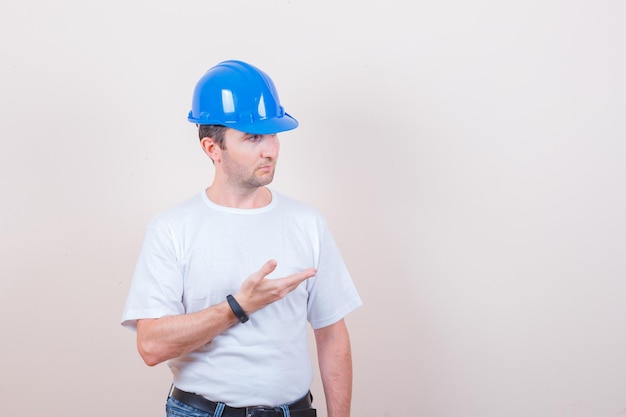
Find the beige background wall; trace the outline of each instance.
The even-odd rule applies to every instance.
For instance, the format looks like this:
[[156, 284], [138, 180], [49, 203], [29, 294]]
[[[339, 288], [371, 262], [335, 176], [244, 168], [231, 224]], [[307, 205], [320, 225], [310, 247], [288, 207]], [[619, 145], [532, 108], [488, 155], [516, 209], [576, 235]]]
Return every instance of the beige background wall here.
[[[2, 148], [0, 152], [0, 314], [2, 325], [0, 396], [3, 416], [160, 416], [170, 383], [167, 367], [146, 368], [135, 351], [133, 335], [118, 324], [145, 226], [153, 214], [201, 190], [211, 180], [211, 165], [199, 149], [193, 126], [186, 121], [193, 85], [206, 69], [223, 59], [246, 59], [267, 71], [275, 80], [286, 108], [301, 121], [301, 128], [282, 136], [282, 158], [274, 188], [318, 206], [327, 216], [366, 305], [349, 317], [354, 349], [355, 374], [353, 416], [508, 417], [614, 417], [626, 415], [626, 163], [626, 30], [624, 1], [302, 1], [31, 1], [3, 0], [0, 15], [0, 127]], [[313, 389], [324, 417], [321, 387], [317, 380]]]

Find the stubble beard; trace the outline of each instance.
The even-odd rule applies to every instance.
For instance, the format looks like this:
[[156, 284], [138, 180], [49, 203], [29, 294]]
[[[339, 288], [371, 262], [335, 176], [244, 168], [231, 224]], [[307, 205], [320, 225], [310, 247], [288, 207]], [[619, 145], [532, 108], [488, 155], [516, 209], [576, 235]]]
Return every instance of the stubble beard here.
[[[274, 161], [265, 161], [254, 168], [253, 172], [246, 171], [245, 167], [237, 165], [232, 165], [228, 164], [229, 166], [230, 175], [229, 175], [231, 184], [235, 185], [238, 189], [248, 191], [253, 191], [261, 187], [269, 185], [273, 180], [276, 166]], [[269, 171], [258, 175], [259, 168], [272, 162], [272, 169]]]

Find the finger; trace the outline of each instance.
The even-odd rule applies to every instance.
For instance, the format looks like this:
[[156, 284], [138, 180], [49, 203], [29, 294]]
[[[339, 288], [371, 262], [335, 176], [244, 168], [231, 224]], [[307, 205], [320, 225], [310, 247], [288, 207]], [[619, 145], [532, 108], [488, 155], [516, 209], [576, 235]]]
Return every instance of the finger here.
[[308, 268], [308, 269], [285, 278], [289, 284], [290, 285], [294, 287], [299, 285], [299, 284], [305, 280], [310, 278], [316, 275], [317, 271], [317, 269], [313, 268]]
[[249, 289], [253, 288], [257, 286], [264, 280], [267, 275], [271, 273], [275, 270], [277, 266], [277, 262], [273, 259], [268, 261], [257, 271], [251, 274], [242, 284], [241, 288], [245, 288]]
[[271, 259], [264, 264], [258, 272], [261, 276], [261, 277], [265, 277], [270, 274], [276, 269], [277, 265], [277, 261], [272, 259]]
[[306, 277], [305, 279], [311, 278], [317, 274], [317, 269], [315, 268], [308, 268], [308, 269], [302, 272]]

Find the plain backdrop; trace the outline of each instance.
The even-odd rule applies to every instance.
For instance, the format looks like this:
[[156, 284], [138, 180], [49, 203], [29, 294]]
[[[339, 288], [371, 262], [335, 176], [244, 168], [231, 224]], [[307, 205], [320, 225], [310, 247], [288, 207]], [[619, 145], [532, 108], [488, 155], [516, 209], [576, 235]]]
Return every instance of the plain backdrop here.
[[[316, 206], [326, 215], [365, 304], [348, 317], [354, 356], [353, 417], [530, 417], [626, 417], [626, 25], [626, 3], [620, 0], [574, 1], [298, 1], [292, 0], [176, 1], [4, 0], [0, 9], [0, 197], [1, 414], [8, 416], [162, 416], [171, 378], [167, 366], [146, 367], [136, 353], [134, 334], [118, 325], [146, 224], [153, 215], [201, 191], [212, 180], [212, 166], [199, 147], [194, 127], [186, 120], [194, 84], [208, 68], [225, 59], [244, 59], [267, 71], [275, 81], [285, 108], [302, 123], [298, 129], [281, 135], [282, 153], [273, 188]], [[318, 376], [312, 387], [320, 417], [327, 417]]]

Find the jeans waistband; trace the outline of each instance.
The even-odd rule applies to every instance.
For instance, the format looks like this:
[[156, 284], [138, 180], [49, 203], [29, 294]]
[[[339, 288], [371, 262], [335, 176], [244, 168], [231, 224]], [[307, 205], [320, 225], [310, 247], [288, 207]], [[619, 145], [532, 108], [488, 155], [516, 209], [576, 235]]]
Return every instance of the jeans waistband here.
[[[224, 405], [222, 415], [222, 417], [281, 417], [284, 415], [281, 407], [263, 406], [235, 407]], [[215, 413], [219, 403], [211, 401], [199, 395], [181, 390], [173, 386], [171, 396], [179, 401], [192, 407], [211, 414]], [[312, 403], [312, 396], [310, 392], [302, 398], [290, 404], [286, 405], [290, 412], [301, 410], [311, 409]]]

